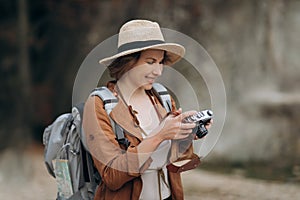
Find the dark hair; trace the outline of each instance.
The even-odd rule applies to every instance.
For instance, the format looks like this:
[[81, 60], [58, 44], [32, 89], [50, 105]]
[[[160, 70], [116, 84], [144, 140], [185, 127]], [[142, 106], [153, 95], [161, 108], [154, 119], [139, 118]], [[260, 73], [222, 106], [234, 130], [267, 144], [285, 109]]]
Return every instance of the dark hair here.
[[[137, 52], [117, 58], [107, 67], [110, 73], [110, 76], [116, 80], [119, 80], [123, 74], [124, 74], [130, 70], [138, 60], [140, 58], [141, 52], [140, 50], [139, 52]], [[166, 51], [164, 51], [164, 57], [162, 62], [165, 64], [166, 63], [170, 61], [169, 56], [168, 56]]]
[[116, 80], [119, 80], [121, 76], [131, 69], [133, 66], [138, 60], [140, 57], [141, 53], [140, 51], [134, 53], [116, 58], [108, 67], [109, 73], [110, 71], [110, 76]]
[[171, 60], [168, 54], [167, 55], [167, 51], [164, 51], [164, 57], [162, 62], [163, 64], [167, 64], [171, 62]]

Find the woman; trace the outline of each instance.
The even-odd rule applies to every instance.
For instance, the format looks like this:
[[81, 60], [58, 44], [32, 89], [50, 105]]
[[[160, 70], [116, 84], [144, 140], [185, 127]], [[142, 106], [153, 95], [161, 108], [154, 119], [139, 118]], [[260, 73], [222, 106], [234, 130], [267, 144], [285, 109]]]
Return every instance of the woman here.
[[[114, 199], [135, 200], [142, 199], [146, 200], [165, 199], [183, 199], [183, 190], [181, 182], [180, 172], [197, 167], [200, 162], [199, 157], [193, 153], [192, 142], [195, 137], [191, 130], [195, 127], [195, 123], [182, 123], [182, 119], [196, 113], [192, 111], [182, 113], [182, 109], [176, 109], [174, 101], [172, 99], [172, 111], [168, 114], [152, 91], [152, 85], [162, 73], [164, 65], [172, 65], [183, 57], [185, 51], [183, 46], [173, 43], [165, 43], [159, 25], [155, 22], [144, 20], [133, 20], [123, 25], [119, 31], [118, 50], [117, 54], [99, 61], [108, 67], [110, 74], [116, 81], [113, 91], [118, 98], [118, 103], [108, 116], [99, 97], [89, 97], [86, 103], [83, 121], [83, 126], [87, 139], [88, 146], [96, 167], [102, 177], [102, 181], [96, 191], [95, 199]], [[111, 120], [122, 128], [126, 139], [130, 142], [128, 147], [117, 143]]]

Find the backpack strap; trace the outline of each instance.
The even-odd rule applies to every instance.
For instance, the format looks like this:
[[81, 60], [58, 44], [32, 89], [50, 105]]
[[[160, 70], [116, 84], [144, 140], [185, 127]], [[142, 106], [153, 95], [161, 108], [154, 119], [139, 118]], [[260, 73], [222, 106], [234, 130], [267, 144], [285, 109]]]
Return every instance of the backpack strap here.
[[97, 96], [101, 98], [104, 104], [104, 107], [109, 117], [112, 126], [116, 135], [116, 140], [117, 140], [119, 144], [125, 145], [126, 149], [129, 146], [130, 142], [125, 138], [123, 128], [112, 120], [109, 115], [113, 108], [117, 105], [118, 101], [117, 97], [114, 96], [114, 95], [107, 87], [103, 86], [104, 87], [95, 88], [91, 94], [91, 96]]
[[157, 98], [158, 98], [160, 102], [166, 110], [168, 112], [172, 111], [172, 108], [171, 97], [168, 91], [162, 84], [158, 83], [153, 83], [153, 91]]
[[[95, 88], [91, 94], [90, 96], [97, 96], [103, 101], [104, 107], [108, 115], [108, 117], [113, 108], [117, 105], [118, 101], [117, 97], [115, 97], [111, 91], [106, 87], [102, 86], [104, 87]], [[114, 121], [109, 117], [112, 126], [115, 132], [115, 130]]]
[[96, 96], [100, 97], [104, 104], [104, 107], [108, 115], [109, 115], [112, 110], [116, 105], [118, 103], [118, 99], [114, 95], [107, 87], [103, 86], [104, 87], [101, 87], [94, 89], [92, 93], [91, 92], [91, 96]]

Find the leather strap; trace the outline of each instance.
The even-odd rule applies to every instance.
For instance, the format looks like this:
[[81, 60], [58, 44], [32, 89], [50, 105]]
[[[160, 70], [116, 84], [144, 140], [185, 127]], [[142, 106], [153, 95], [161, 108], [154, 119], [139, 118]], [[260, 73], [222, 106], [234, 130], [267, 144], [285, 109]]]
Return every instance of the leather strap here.
[[168, 172], [169, 171], [173, 173], [179, 173], [189, 170], [193, 169], [199, 166], [201, 162], [199, 157], [198, 156], [194, 156], [192, 160], [185, 164], [181, 166], [176, 166], [171, 163], [172, 164], [167, 165]]

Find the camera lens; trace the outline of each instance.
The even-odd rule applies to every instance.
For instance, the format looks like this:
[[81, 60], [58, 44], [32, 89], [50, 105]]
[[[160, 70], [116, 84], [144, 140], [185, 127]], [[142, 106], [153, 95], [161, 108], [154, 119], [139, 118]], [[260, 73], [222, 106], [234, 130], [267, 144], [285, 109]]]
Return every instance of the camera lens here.
[[208, 110], [207, 113], [207, 115], [212, 116], [213, 114], [214, 113], [210, 110]]

